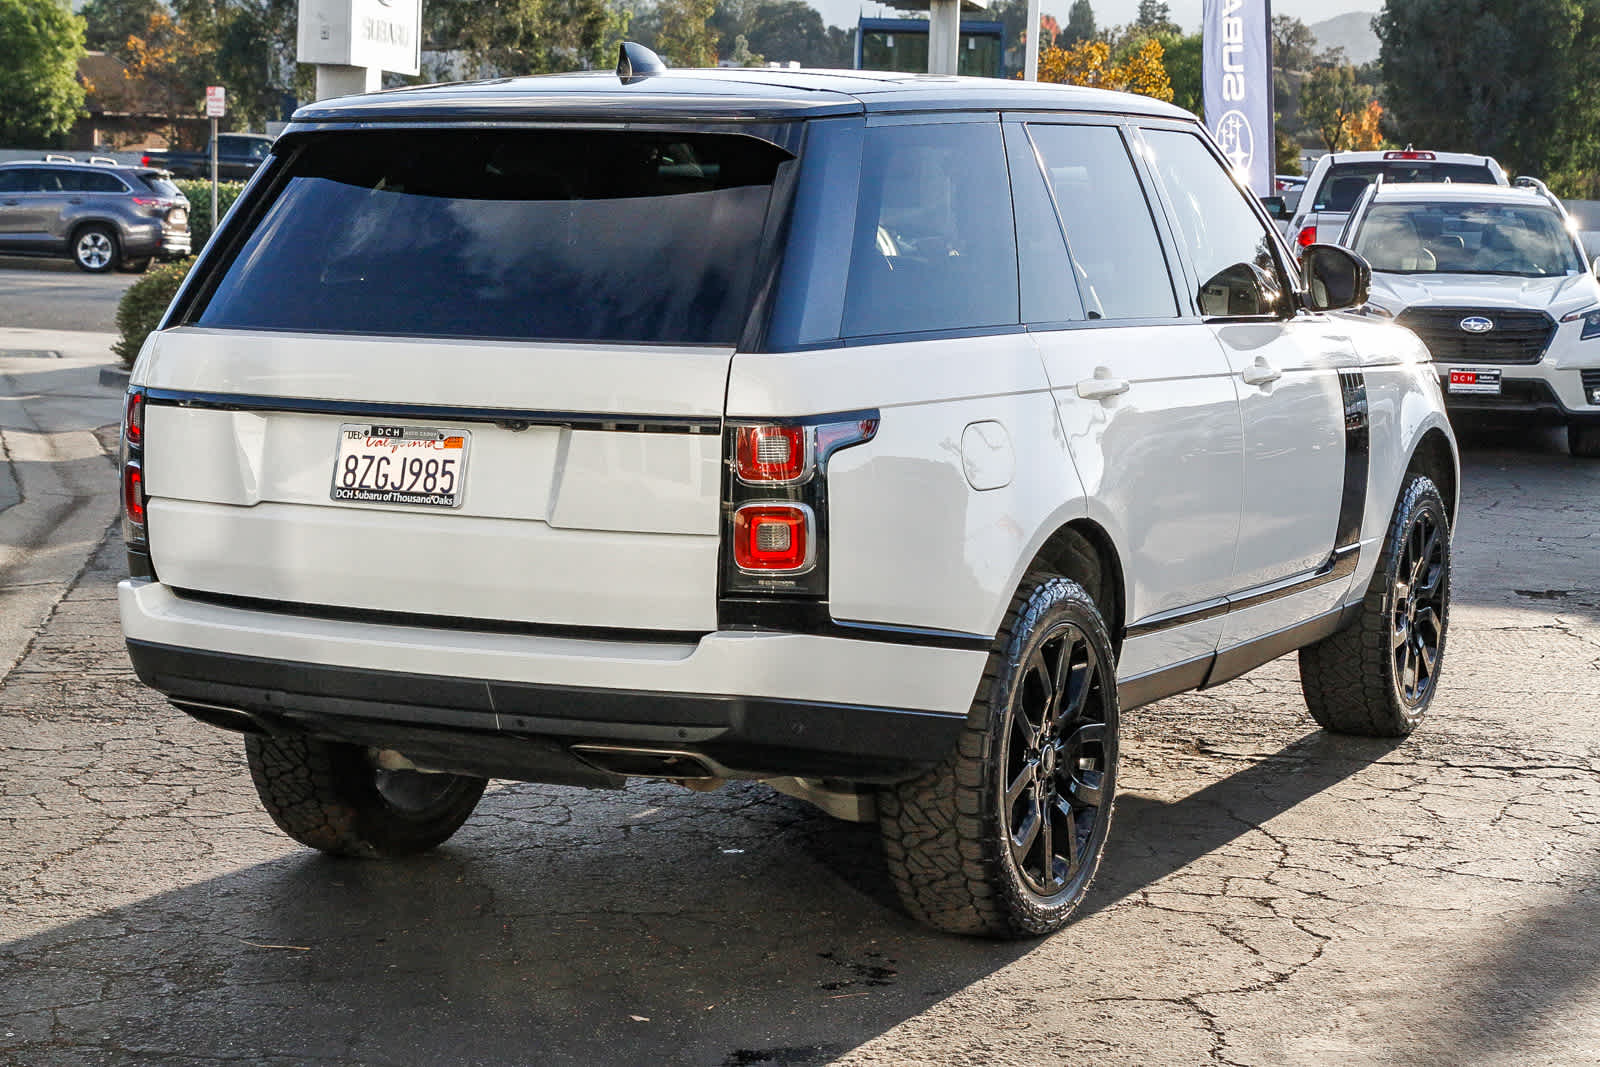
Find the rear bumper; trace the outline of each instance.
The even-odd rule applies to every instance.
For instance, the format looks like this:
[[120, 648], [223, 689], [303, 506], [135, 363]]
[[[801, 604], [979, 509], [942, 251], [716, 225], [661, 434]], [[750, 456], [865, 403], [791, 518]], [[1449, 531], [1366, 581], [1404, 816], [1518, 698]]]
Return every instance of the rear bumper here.
[[942, 758], [956, 742], [987, 657], [983, 652], [806, 635], [720, 632], [679, 644], [451, 630], [310, 618], [185, 599], [155, 581], [126, 581], [118, 590], [130, 656], [142, 680], [203, 720], [240, 729], [299, 730], [327, 738], [399, 750], [421, 765], [527, 780], [581, 781], [584, 764], [570, 753], [572, 745], [598, 743], [693, 752], [742, 777], [798, 776], [886, 782], [911, 776]]

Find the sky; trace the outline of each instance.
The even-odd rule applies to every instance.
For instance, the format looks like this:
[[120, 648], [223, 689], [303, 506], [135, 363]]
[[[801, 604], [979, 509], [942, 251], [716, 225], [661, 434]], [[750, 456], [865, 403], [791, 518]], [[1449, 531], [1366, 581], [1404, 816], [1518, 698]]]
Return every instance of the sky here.
[[[1372, 0], [1272, 0], [1273, 14], [1287, 14], [1298, 18], [1309, 25], [1350, 11], [1373, 10], [1382, 5]], [[847, 28], [854, 25], [860, 15], [894, 17], [895, 11], [871, 0], [809, 0], [821, 12], [825, 22]], [[1098, 26], [1104, 27], [1133, 22], [1136, 16], [1139, 0], [1091, 0]], [[1167, 0], [1174, 20], [1186, 31], [1199, 32], [1202, 14], [1202, 0]], [[1065, 23], [1072, 0], [1041, 0], [1041, 12], [1056, 15], [1059, 22]]]

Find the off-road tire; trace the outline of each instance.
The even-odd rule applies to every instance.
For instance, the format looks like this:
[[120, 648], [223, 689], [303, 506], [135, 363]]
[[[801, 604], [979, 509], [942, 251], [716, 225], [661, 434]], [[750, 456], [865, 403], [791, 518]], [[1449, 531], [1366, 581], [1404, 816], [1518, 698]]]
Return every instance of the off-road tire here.
[[[1053, 932], [1069, 921], [1081, 904], [1098, 869], [1111, 821], [1117, 760], [1118, 716], [1114, 656], [1109, 635], [1091, 596], [1074, 581], [1047, 574], [1029, 574], [1010, 604], [987, 664], [957, 748], [938, 765], [917, 778], [879, 791], [880, 827], [889, 874], [907, 911], [917, 919], [947, 932], [1006, 938], [1032, 937]], [[1002, 797], [1003, 779], [1012, 777], [1000, 762], [1029, 657], [1051, 640], [1065, 620], [1092, 650], [1103, 673], [1095, 699], [1105, 722], [1096, 795], [1100, 797], [1086, 843], [1080, 849], [1081, 864], [1059, 892], [1046, 897], [1027, 884], [1012, 856], [1010, 824], [1013, 806]]]
[[[322, 741], [298, 735], [246, 735], [245, 742], [249, 769], [263, 806], [279, 828], [300, 843], [330, 854], [371, 858], [399, 857], [427, 851], [448, 839], [472, 813], [487, 784], [485, 779], [461, 775], [379, 770], [363, 747]], [[397, 785], [421, 794], [423, 802], [402, 806], [388, 800], [383, 789], [394, 792]]]
[[[1420, 474], [1412, 474], [1405, 483], [1387, 533], [1378, 564], [1365, 595], [1356, 621], [1341, 631], [1299, 651], [1301, 685], [1310, 714], [1321, 727], [1332, 732], [1379, 737], [1405, 737], [1415, 729], [1435, 696], [1447, 638], [1451, 555], [1449, 514], [1433, 481]], [[1442, 551], [1439, 597], [1436, 658], [1425, 689], [1412, 701], [1405, 696], [1394, 650], [1397, 613], [1406, 609], [1398, 597], [1407, 596], [1402, 568], [1408, 539], [1425, 516], [1436, 526]]]
[[113, 228], [103, 224], [93, 223], [80, 228], [73, 233], [70, 247], [74, 264], [86, 272], [100, 274], [113, 272], [121, 263], [121, 247], [116, 233]]
[[1567, 430], [1568, 447], [1570, 455], [1575, 458], [1600, 458], [1600, 422], [1568, 423]]

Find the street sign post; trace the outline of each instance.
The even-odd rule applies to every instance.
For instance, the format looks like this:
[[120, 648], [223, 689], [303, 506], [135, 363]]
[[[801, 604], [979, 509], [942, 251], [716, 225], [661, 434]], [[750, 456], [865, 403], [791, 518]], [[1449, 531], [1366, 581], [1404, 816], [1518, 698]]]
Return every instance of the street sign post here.
[[225, 115], [226, 105], [226, 89], [221, 86], [208, 86], [206, 92], [206, 114], [210, 120], [210, 146], [211, 202], [211, 228], [214, 233], [218, 225], [218, 120]]

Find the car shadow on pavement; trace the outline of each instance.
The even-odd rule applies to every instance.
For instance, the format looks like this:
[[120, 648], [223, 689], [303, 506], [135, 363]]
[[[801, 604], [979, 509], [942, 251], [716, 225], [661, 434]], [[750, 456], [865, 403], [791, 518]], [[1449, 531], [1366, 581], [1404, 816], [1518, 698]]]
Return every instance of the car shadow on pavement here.
[[1108, 908], [1263, 826], [1267, 821], [1368, 768], [1404, 743], [1404, 739], [1351, 737], [1315, 730], [1271, 753], [1239, 752], [1234, 757], [1249, 761], [1238, 771], [1172, 803], [1138, 793], [1118, 797], [1114, 830], [1100, 879], [1088, 904], [1089, 913]]
[[[708, 798], [653, 784], [595, 798], [579, 790], [514, 785], [494, 790], [457, 839], [429, 856], [389, 863], [333, 860], [300, 850], [0, 946], [0, 1059], [35, 1065], [143, 1058], [170, 1064], [237, 1056], [254, 1063], [574, 1063], [804, 1064], [826, 1062], [1040, 948], [1041, 942], [1005, 943], [938, 935], [911, 922], [893, 901], [873, 827], [841, 823], [756, 785], [736, 785]], [[1172, 804], [1125, 796], [1111, 850], [1085, 919], [1049, 941], [1051, 955], [1068, 960], [1099, 949], [1088, 918], [1355, 773], [1393, 746], [1313, 733]], [[1071, 969], [1063, 968], [1059, 995], [1072, 996]]]

